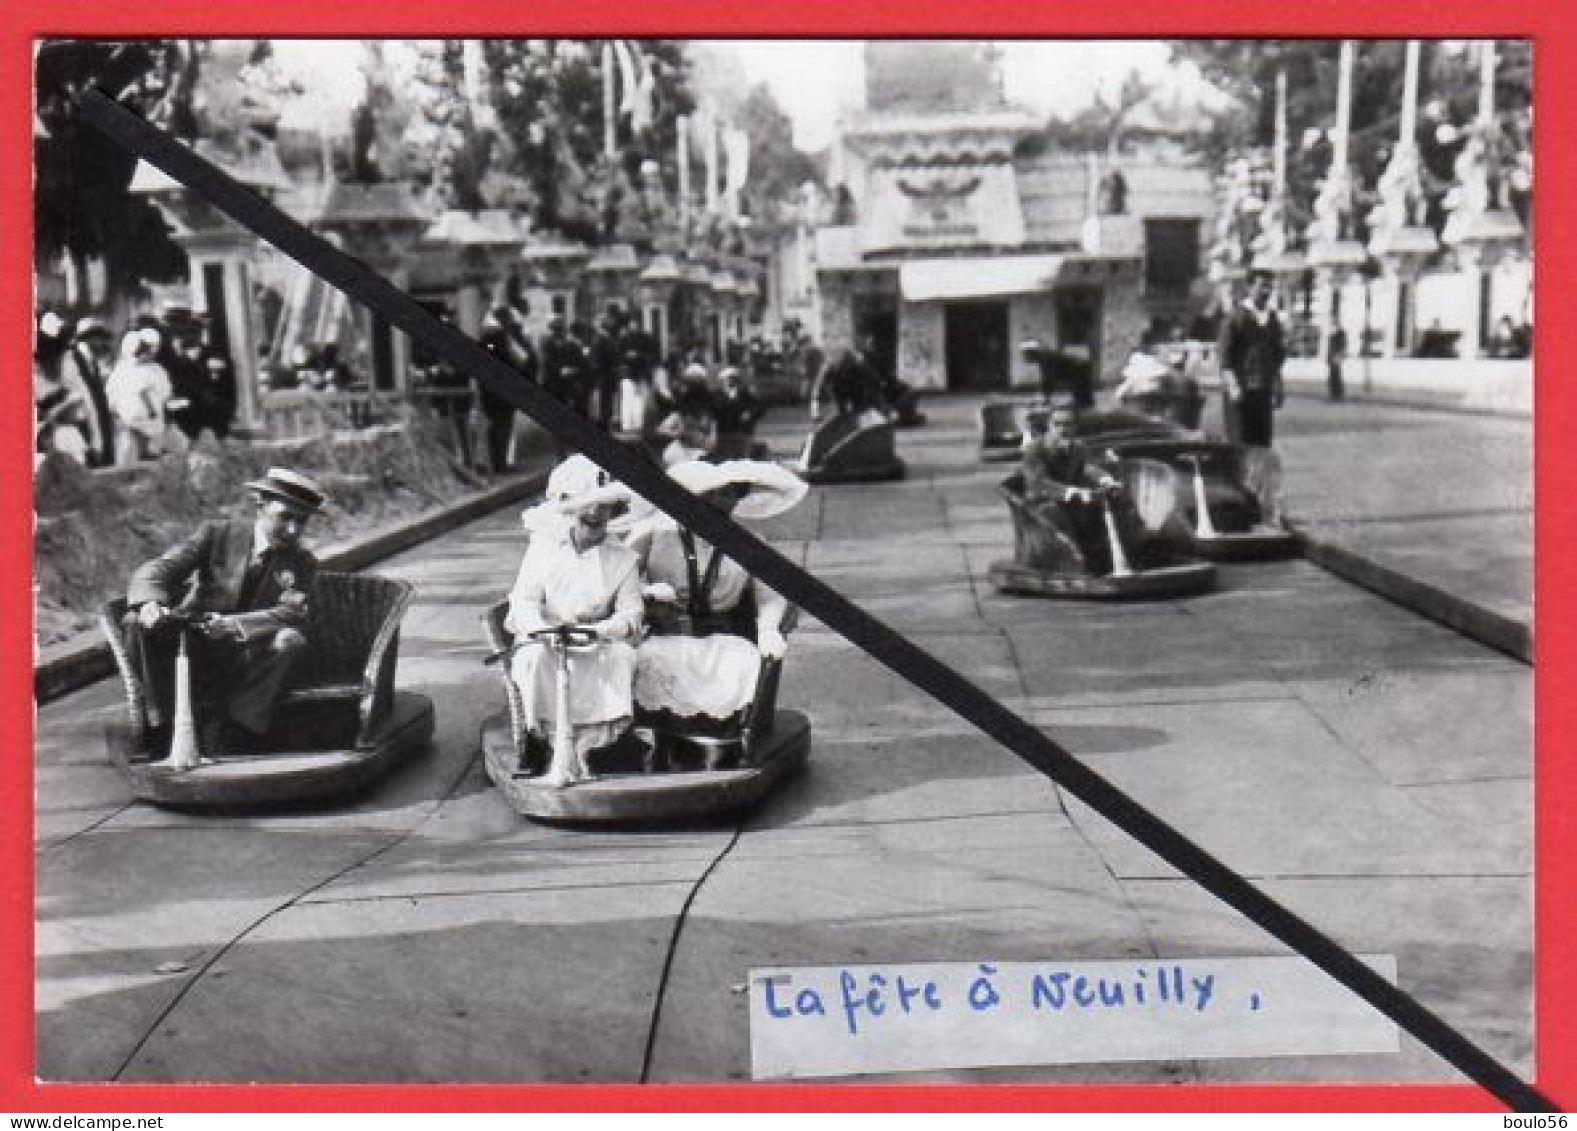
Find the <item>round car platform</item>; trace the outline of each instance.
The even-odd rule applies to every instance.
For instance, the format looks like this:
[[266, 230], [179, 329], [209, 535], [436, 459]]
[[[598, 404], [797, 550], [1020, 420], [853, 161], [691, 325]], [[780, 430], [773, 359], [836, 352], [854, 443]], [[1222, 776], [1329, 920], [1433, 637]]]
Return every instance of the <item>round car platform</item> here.
[[803, 470], [796, 466], [791, 466], [806, 482], [821, 485], [895, 481], [903, 479], [906, 473], [905, 465], [900, 458], [885, 463], [866, 465], [855, 465], [832, 468], [814, 468]]
[[757, 804], [784, 780], [803, 767], [809, 756], [811, 729], [808, 717], [797, 711], [778, 710], [771, 731], [756, 746], [757, 765], [722, 769], [609, 774], [563, 787], [546, 786], [536, 777], [517, 774], [516, 756], [507, 715], [492, 716], [483, 724], [482, 737], [487, 774], [516, 811], [527, 817], [552, 823], [596, 825], [630, 825], [701, 821]]
[[1091, 576], [1053, 573], [1005, 561], [991, 564], [989, 574], [992, 585], [1002, 593], [1076, 599], [1115, 599], [1186, 595], [1209, 589], [1215, 582], [1215, 566], [1207, 562], [1184, 563], [1137, 571], [1123, 575]]
[[1236, 561], [1266, 559], [1292, 555], [1298, 551], [1298, 537], [1290, 531], [1277, 527], [1265, 526], [1239, 533], [1220, 533], [1210, 537], [1195, 536], [1189, 543], [1189, 551], [1201, 557], [1217, 561]]
[[173, 770], [161, 762], [131, 759], [127, 751], [128, 728], [115, 724], [108, 737], [112, 757], [138, 799], [173, 808], [254, 808], [305, 804], [345, 795], [361, 789], [430, 742], [434, 729], [433, 703], [426, 696], [396, 691], [388, 719], [367, 748], [289, 751], [228, 756], [204, 762], [189, 770]]

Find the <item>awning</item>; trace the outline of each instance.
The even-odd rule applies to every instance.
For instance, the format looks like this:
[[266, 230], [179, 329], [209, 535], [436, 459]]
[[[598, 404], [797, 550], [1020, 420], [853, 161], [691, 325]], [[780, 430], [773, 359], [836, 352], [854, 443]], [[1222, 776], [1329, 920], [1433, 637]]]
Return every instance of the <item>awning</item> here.
[[900, 289], [904, 300], [914, 302], [1007, 296], [1048, 290], [1055, 285], [1064, 261], [1062, 256], [1042, 255], [1038, 256], [1007, 256], [937, 259], [902, 263], [900, 267]]

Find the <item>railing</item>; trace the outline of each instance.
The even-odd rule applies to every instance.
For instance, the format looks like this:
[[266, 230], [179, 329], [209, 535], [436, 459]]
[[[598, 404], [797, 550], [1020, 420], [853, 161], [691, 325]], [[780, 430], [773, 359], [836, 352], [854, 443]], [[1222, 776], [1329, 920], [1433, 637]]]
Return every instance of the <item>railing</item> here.
[[388, 423], [398, 418], [402, 407], [423, 408], [444, 416], [468, 413], [474, 404], [474, 393], [468, 388], [426, 388], [400, 393], [373, 392], [327, 392], [292, 390], [267, 393], [260, 399], [258, 432], [269, 440], [280, 441], [298, 440], [336, 430], [359, 430]]
[[306, 438], [336, 429], [364, 429], [390, 416], [391, 397], [371, 392], [349, 392], [283, 391], [264, 394], [260, 399], [258, 426], [261, 434], [271, 440], [288, 441]]

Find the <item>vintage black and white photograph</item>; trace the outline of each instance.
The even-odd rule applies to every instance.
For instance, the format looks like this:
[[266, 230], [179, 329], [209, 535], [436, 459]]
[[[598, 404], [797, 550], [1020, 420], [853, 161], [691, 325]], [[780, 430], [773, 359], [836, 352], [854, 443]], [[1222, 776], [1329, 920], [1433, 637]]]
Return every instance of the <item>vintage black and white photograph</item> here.
[[1529, 40], [53, 39], [34, 50], [35, 1075], [43, 1082], [174, 1083], [1462, 1084], [1533, 1077], [1533, 53]]

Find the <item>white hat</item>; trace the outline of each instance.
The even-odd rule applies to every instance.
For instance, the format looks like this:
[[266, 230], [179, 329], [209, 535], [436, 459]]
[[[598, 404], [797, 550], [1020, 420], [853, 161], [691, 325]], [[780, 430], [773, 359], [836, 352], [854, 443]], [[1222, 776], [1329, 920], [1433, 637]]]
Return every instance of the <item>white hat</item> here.
[[1121, 374], [1124, 379], [1147, 380], [1160, 379], [1172, 375], [1173, 369], [1148, 352], [1136, 351], [1127, 360]]
[[129, 361], [152, 356], [157, 352], [161, 343], [161, 338], [157, 331], [150, 328], [128, 331], [122, 338], [119, 354], [122, 359]]
[[737, 460], [714, 464], [692, 459], [669, 468], [668, 475], [694, 494], [700, 495], [727, 486], [740, 486], [749, 488], [734, 508], [734, 517], [742, 519], [767, 519], [783, 514], [797, 506], [808, 493], [809, 485], [788, 469], [775, 463], [751, 460]]
[[611, 477], [607, 472], [583, 455], [575, 454], [553, 469], [548, 479], [546, 490], [546, 502], [566, 514], [572, 514], [593, 506], [629, 501], [631, 497], [629, 489]]

